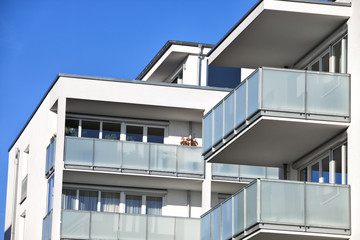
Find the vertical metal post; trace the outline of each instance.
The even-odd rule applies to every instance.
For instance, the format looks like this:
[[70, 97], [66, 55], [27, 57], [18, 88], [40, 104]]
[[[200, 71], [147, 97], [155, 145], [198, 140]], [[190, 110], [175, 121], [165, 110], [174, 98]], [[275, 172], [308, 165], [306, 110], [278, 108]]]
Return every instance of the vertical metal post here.
[[263, 95], [262, 90], [263, 92], [262, 88], [263, 82], [262, 84], [263, 80], [263, 68], [259, 68], [259, 72], [258, 87], [258, 109], [261, 110], [262, 108], [262, 93]]
[[257, 222], [260, 223], [261, 221], [260, 209], [261, 203], [261, 180], [259, 179], [258, 178], [256, 183], [257, 187], [257, 207], [256, 205], [257, 213]]
[[347, 184], [347, 169], [346, 171], [347, 167], [347, 145], [345, 144], [344, 143], [341, 147], [341, 163], [342, 175], [342, 179], [341, 183], [343, 184]]

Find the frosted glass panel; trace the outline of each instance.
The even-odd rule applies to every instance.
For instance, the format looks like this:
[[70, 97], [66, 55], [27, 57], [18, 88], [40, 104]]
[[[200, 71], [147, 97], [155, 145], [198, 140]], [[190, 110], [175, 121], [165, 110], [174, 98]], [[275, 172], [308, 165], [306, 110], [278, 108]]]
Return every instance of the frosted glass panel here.
[[271, 179], [279, 179], [280, 169], [278, 168], [270, 167], [266, 167], [266, 178]]
[[201, 220], [201, 240], [210, 240], [211, 227], [210, 222], [211, 224], [211, 213], [208, 213], [208, 214], [202, 217]]
[[70, 211], [63, 211], [62, 214], [61, 234], [61, 238], [83, 239], [89, 239], [90, 225], [90, 212]]
[[349, 194], [349, 188], [345, 186], [338, 186], [311, 184], [306, 184], [306, 222], [307, 226], [328, 227], [341, 228], [350, 229], [350, 217]]
[[273, 182], [261, 181], [261, 206], [260, 210], [261, 216], [261, 222], [269, 223], [284, 224], [304, 225], [304, 183], [277, 182]]
[[222, 239], [228, 239], [232, 237], [232, 198], [222, 204]]
[[242, 191], [234, 195], [234, 235], [236, 235], [244, 231], [244, 191]]
[[239, 165], [229, 164], [213, 163], [212, 165], [213, 175], [216, 176], [233, 177], [239, 177]]
[[247, 229], [257, 223], [257, 183], [255, 183], [246, 188], [246, 225], [245, 223], [246, 229]]
[[105, 167], [120, 168], [121, 156], [122, 147], [121, 146], [122, 142], [118, 141], [96, 140], [95, 141], [94, 162], [94, 166]]
[[148, 236], [147, 240], [167, 240], [174, 239], [175, 222], [175, 218], [168, 217], [164, 217], [148, 216]]
[[121, 214], [120, 217], [120, 222], [119, 233], [120, 239], [129, 240], [133, 240], [146, 239], [146, 230], [147, 222], [146, 215], [131, 215]]
[[293, 112], [305, 112], [305, 72], [287, 71], [283, 69], [279, 70], [271, 69], [263, 69], [262, 88], [262, 108], [268, 110], [288, 111]]
[[190, 147], [180, 146], [182, 147], [178, 147], [177, 151], [178, 165], [178, 172], [181, 173], [199, 174], [203, 175], [204, 173], [204, 161], [202, 156], [201, 155], [201, 148], [197, 147]]
[[70, 138], [66, 138], [65, 145], [65, 164], [72, 164], [79, 165], [92, 166], [93, 162], [93, 141], [92, 139]]
[[155, 144], [151, 144], [150, 147], [150, 170], [176, 172], [176, 146], [165, 145]]
[[221, 102], [218, 106], [214, 108], [214, 145], [218, 143], [223, 137], [223, 103]]
[[212, 113], [209, 113], [203, 120], [203, 152], [207, 152], [212, 146]]
[[248, 79], [247, 83], [248, 87], [247, 97], [248, 101], [247, 118], [251, 117], [251, 115], [252, 115], [258, 111], [259, 107], [259, 70], [258, 70]]
[[149, 144], [145, 143], [127, 142], [123, 142], [123, 162], [122, 167], [126, 169], [148, 170], [149, 166]]
[[244, 83], [238, 87], [235, 91], [236, 97], [236, 107], [235, 111], [236, 113], [235, 118], [235, 123], [236, 127], [237, 127], [243, 123], [246, 119], [246, 83]]
[[211, 215], [211, 240], [217, 240], [221, 239], [221, 208], [219, 205], [218, 207], [212, 210]]
[[265, 178], [265, 167], [253, 166], [241, 165], [240, 168], [240, 177], [245, 178]]
[[201, 224], [200, 219], [189, 219], [179, 218], [175, 218], [175, 232], [176, 240], [184, 240], [195, 239], [199, 239], [201, 238], [200, 231]]
[[92, 212], [91, 215], [91, 238], [94, 239], [104, 239], [108, 240], [117, 239], [119, 219], [119, 214], [109, 213]]
[[227, 97], [224, 101], [225, 107], [225, 121], [224, 132], [224, 136], [226, 136], [234, 130], [234, 93], [233, 93]]
[[350, 85], [348, 76], [338, 76], [330, 74], [314, 73], [308, 73], [307, 80], [307, 91], [308, 95], [307, 102], [307, 109], [308, 113], [319, 114], [327, 114], [334, 115], [349, 116], [349, 91]]

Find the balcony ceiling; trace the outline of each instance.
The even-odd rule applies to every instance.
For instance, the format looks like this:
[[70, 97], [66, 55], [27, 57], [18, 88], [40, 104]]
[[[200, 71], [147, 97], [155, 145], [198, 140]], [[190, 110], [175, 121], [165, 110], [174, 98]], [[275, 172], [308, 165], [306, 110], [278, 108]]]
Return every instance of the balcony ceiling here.
[[349, 4], [341, 3], [308, 1], [310, 2], [296, 1], [262, 0], [246, 16], [235, 25], [223, 39], [219, 42], [209, 55], [209, 64], [221, 66], [233, 67], [256, 68], [260, 66], [281, 67], [288, 66], [292, 66], [333, 32], [347, 21], [351, 14], [351, 8]]
[[312, 233], [298, 232], [282, 231], [260, 230], [249, 236], [243, 239], [246, 240], [267, 240], [271, 239], [282, 240], [333, 240], [343, 240], [348, 239], [351, 237], [345, 235], [331, 234]]
[[326, 121], [319, 121], [311, 120], [268, 117], [261, 117], [216, 151], [208, 158], [209, 162], [225, 163], [251, 165], [276, 167], [280, 167], [285, 163], [289, 164], [300, 158], [342, 132], [348, 127], [348, 123], [341, 123]]

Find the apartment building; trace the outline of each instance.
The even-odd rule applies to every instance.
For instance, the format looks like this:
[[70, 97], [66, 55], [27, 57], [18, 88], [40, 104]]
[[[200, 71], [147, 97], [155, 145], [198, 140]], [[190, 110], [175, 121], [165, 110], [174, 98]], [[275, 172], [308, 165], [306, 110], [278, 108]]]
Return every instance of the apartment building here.
[[356, 227], [360, 220], [356, 172], [360, 167], [356, 160], [360, 153], [357, 147], [359, 135], [357, 101], [357, 77], [360, 73], [356, 65], [356, 53], [360, 51], [359, 38], [360, 4], [355, 1], [261, 0], [215, 45], [174, 41], [168, 41], [135, 80], [128, 80], [64, 74], [59, 74], [30, 119], [9, 150], [9, 161], [5, 232], [5, 239], [249, 239], [360, 239], [360, 232]]
[[[257, 177], [279, 179], [281, 172], [279, 168], [246, 166], [205, 163], [202, 153], [202, 118], [205, 111], [209, 111], [215, 103], [219, 101], [241, 82], [241, 72], [239, 68], [221, 67], [208, 68], [206, 55], [214, 45], [172, 41], [168, 41], [135, 81], [64, 74], [59, 74], [30, 119], [9, 150], [8, 187], [4, 239], [200, 239], [200, 215], [225, 199]], [[227, 81], [221, 81], [221, 76], [227, 76]], [[210, 78], [208, 72], [215, 73]]]

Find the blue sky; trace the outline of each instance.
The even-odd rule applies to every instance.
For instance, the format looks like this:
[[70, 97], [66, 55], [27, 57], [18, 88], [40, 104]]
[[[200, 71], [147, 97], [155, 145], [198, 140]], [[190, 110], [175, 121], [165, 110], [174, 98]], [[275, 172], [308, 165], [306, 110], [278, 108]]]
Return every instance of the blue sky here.
[[[180, 1], [164, 0], [24, 0], [0, 0], [0, 125], [2, 129], [0, 136], [0, 228], [3, 232], [4, 226], [8, 154], [7, 150], [30, 116], [54, 79], [58, 72], [65, 73], [131, 79], [135, 78], [168, 40], [174, 40], [209, 43], [216, 44], [224, 35], [258, 0], [251, 0], [215, 1], [211, 0], [186, 0]], [[0, 233], [1, 240], [4, 234]]]

